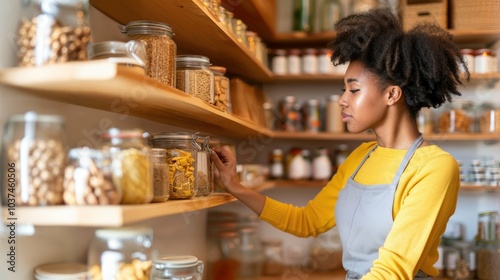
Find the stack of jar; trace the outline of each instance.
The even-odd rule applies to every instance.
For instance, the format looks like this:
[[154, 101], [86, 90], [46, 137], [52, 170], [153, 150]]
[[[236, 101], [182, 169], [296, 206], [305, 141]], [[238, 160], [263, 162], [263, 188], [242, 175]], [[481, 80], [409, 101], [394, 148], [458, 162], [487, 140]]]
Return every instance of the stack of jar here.
[[460, 176], [462, 184], [471, 184], [477, 186], [500, 186], [500, 162], [495, 160], [487, 160], [473, 159], [470, 164], [470, 168], [468, 171], [464, 169], [463, 165], [463, 161], [459, 161], [460, 171]]
[[500, 133], [500, 107], [491, 102], [484, 102], [480, 104], [475, 104], [470, 100], [460, 99], [462, 100], [456, 100], [451, 103], [446, 104], [444, 107], [444, 111], [439, 115], [438, 124], [439, 132], [470, 132], [493, 133]]
[[287, 50], [283, 49], [275, 49], [272, 53], [272, 70], [275, 75], [297, 75], [304, 74], [308, 75], [321, 74], [333, 74], [344, 75], [348, 64], [334, 66], [330, 59], [332, 53], [330, 49], [320, 49], [308, 48], [306, 49], [291, 49]]
[[495, 73], [499, 71], [498, 60], [495, 51], [490, 49], [480, 49], [476, 50], [470, 49], [462, 49], [461, 53], [463, 56], [466, 63], [468, 69], [470, 73], [477, 73], [481, 74], [488, 73]]

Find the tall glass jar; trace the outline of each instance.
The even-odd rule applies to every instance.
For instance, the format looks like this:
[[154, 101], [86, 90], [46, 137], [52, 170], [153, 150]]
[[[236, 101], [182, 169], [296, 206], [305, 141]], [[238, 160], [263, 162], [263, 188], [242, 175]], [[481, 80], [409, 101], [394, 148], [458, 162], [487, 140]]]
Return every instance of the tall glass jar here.
[[173, 39], [174, 34], [171, 27], [167, 23], [143, 20], [138, 21], [132, 21], [125, 25], [120, 26], [121, 32], [127, 34], [131, 39], [144, 42], [146, 46], [147, 60], [146, 67], [148, 76], [162, 83], [175, 88], [176, 63], [175, 61], [177, 50], [177, 46]]
[[4, 126], [3, 134], [2, 169], [2, 186], [8, 186], [3, 188], [3, 199], [4, 205], [14, 205], [33, 206], [54, 205], [63, 203], [63, 189], [64, 170], [66, 163], [66, 140], [64, 122], [63, 117], [56, 115], [39, 115], [34, 112], [28, 112], [23, 115], [15, 115], [10, 117]]
[[153, 167], [151, 157], [151, 149], [146, 144], [143, 137], [143, 131], [139, 129], [129, 130], [120, 130], [116, 128], [111, 128], [103, 135], [104, 141], [102, 147], [103, 151], [110, 151], [113, 155], [113, 168], [114, 166], [113, 180], [122, 191], [121, 204], [141, 204], [151, 202], [154, 193], [153, 186]]
[[162, 202], [168, 200], [170, 194], [169, 177], [169, 167], [166, 161], [166, 150], [161, 148], [152, 148], [153, 173], [154, 196], [153, 197], [152, 202]]
[[107, 59], [108, 61], [127, 66], [137, 70], [141, 74], [145, 75], [145, 69], [147, 58], [145, 44], [142, 42], [131, 40], [127, 42], [109, 41], [98, 42], [90, 45], [89, 50], [89, 59], [92, 60]]
[[[90, 245], [87, 264], [89, 268], [90, 280], [113, 279], [131, 279], [150, 280], [152, 254], [153, 232], [151, 228], [142, 227], [124, 227], [120, 228], [109, 228], [96, 230], [95, 235]], [[132, 275], [137, 276], [133, 278], [128, 278]]]
[[263, 255], [262, 272], [263, 275], [281, 275], [284, 270], [284, 252], [283, 250], [282, 241], [278, 239], [273, 239], [271, 240], [264, 240], [261, 242], [262, 244]]
[[214, 76], [213, 72], [209, 70], [210, 62], [209, 58], [201, 55], [179, 55], [176, 59], [177, 66], [176, 75], [176, 88], [211, 104], [214, 104]]
[[90, 41], [90, 28], [88, 25], [88, 0], [30, 0], [25, 6], [27, 18], [23, 19], [18, 30], [17, 39], [17, 46], [19, 61], [19, 66], [36, 66], [60, 63], [71, 61], [83, 61], [87, 60], [87, 46]]
[[477, 278], [481, 280], [486, 280], [497, 279], [500, 274], [500, 239], [492, 241], [479, 241], [477, 245]]
[[216, 66], [210, 66], [209, 69], [213, 72], [214, 76], [214, 105], [219, 108], [223, 111], [227, 111], [228, 104], [230, 101], [230, 85], [229, 78], [225, 76], [226, 71], [226, 67]]
[[210, 181], [211, 179], [211, 173], [210, 149], [210, 136], [196, 136], [196, 146], [197, 150], [196, 155], [196, 168], [195, 166], [196, 174], [195, 178], [196, 186], [196, 196], [207, 196], [213, 192], [213, 186]]
[[193, 134], [185, 133], [159, 133], [151, 136], [149, 140], [151, 146], [155, 148], [161, 148], [166, 149], [166, 162], [169, 166], [169, 176], [170, 194], [169, 199], [189, 199], [195, 196], [196, 192], [197, 192], [195, 179], [196, 169], [196, 158], [195, 137]]
[[252, 227], [243, 227], [239, 230], [240, 240], [241, 240], [240, 247], [240, 260], [239, 279], [254, 280], [258, 280], [261, 274], [262, 266], [262, 249], [258, 233], [256, 229]]
[[197, 257], [189, 255], [184, 255], [182, 256], [160, 256], [155, 259], [152, 266], [151, 275], [152, 279], [157, 280], [202, 280], [204, 265], [203, 261], [197, 259]]
[[295, 31], [314, 32], [315, 4], [314, 6], [315, 0], [293, 0], [293, 30]]

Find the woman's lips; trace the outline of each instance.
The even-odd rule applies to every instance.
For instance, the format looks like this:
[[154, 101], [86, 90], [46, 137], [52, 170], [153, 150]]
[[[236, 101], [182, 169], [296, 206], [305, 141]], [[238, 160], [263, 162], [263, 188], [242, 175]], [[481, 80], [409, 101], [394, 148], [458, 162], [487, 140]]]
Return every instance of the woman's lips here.
[[343, 122], [347, 122], [352, 116], [346, 113], [342, 112], [341, 114], [342, 120]]

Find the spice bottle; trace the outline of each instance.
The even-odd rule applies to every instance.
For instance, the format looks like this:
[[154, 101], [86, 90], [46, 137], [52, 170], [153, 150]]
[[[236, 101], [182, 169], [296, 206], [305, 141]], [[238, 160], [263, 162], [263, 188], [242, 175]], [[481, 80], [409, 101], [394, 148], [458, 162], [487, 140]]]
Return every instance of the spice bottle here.
[[226, 71], [226, 67], [216, 66], [210, 66], [209, 69], [213, 72], [214, 76], [214, 103], [213, 103], [216, 107], [221, 109], [222, 111], [226, 111], [229, 103], [230, 103], [230, 87], [229, 78], [225, 76]]
[[270, 178], [273, 179], [283, 179], [284, 177], [284, 168], [283, 155], [283, 151], [280, 149], [274, 149], [272, 152], [271, 156], [270, 165]]
[[166, 161], [166, 150], [161, 148], [151, 148], [152, 153], [153, 173], [153, 183], [154, 187], [153, 196], [152, 202], [162, 202], [168, 200], [170, 192], [169, 183], [169, 167]]
[[320, 111], [319, 102], [317, 99], [308, 99], [303, 109], [303, 113], [304, 131], [309, 132], [319, 132], [321, 127]]
[[290, 49], [288, 52], [287, 60], [288, 74], [293, 75], [297, 75], [301, 73], [301, 57], [300, 59], [301, 51], [298, 49]]
[[318, 72], [318, 61], [317, 50], [313, 48], [309, 48], [304, 50], [302, 57], [302, 73], [305, 74], [317, 74]]
[[342, 120], [341, 111], [342, 113], [342, 108], [339, 103], [340, 96], [338, 95], [331, 95], [328, 100], [326, 108], [326, 131], [329, 132], [339, 133], [344, 132], [345, 123]]
[[294, 108], [297, 99], [293, 96], [286, 96], [280, 104], [280, 113], [281, 117], [277, 119], [278, 123], [277, 126], [279, 130], [286, 131], [296, 131], [296, 127], [297, 127], [296, 123], [298, 122], [298, 115]]
[[335, 69], [331, 60], [332, 51], [329, 49], [323, 48], [318, 51], [318, 73], [321, 74], [333, 74], [335, 73]]
[[272, 59], [272, 72], [276, 75], [286, 75], [288, 70], [287, 63], [286, 51], [282, 49], [277, 49], [274, 51], [274, 55]]
[[177, 66], [176, 75], [176, 88], [211, 104], [214, 104], [214, 73], [209, 70], [210, 62], [209, 58], [201, 55], [179, 55], [176, 59]]
[[160, 256], [154, 259], [151, 271], [151, 279], [160, 280], [202, 280], [202, 278], [204, 267], [204, 263], [195, 256], [187, 255], [183, 255], [179, 256]]
[[144, 42], [146, 46], [147, 59], [146, 68], [148, 76], [168, 86], [175, 87], [176, 64], [175, 60], [177, 51], [177, 46], [173, 39], [174, 34], [171, 27], [167, 23], [144, 20], [140, 20], [138, 21], [132, 21], [125, 25], [120, 26], [120, 30], [129, 37], [134, 40]]
[[325, 148], [317, 148], [316, 153], [312, 163], [312, 179], [315, 180], [329, 180], [332, 174], [332, 164], [331, 159], [330, 159], [328, 150]]

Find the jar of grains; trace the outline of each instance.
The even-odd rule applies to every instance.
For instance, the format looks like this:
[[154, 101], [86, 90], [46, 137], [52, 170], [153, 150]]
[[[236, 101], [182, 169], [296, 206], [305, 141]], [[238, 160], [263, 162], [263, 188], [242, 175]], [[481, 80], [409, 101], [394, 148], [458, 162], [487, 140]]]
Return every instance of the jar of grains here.
[[210, 173], [211, 169], [210, 152], [210, 136], [201, 137], [203, 136], [196, 136], [196, 140], [195, 145], [197, 149], [196, 158], [196, 177], [195, 175], [196, 189], [197, 191], [196, 196], [207, 196], [213, 192], [213, 186], [210, 181], [211, 179]]
[[177, 66], [176, 75], [176, 85], [177, 89], [181, 90], [200, 99], [212, 104], [214, 103], [214, 74], [209, 70], [210, 62], [208, 57], [197, 55], [179, 55], [176, 59]]
[[18, 66], [36, 66], [66, 62], [71, 61], [83, 61], [87, 60], [87, 46], [90, 41], [90, 28], [88, 25], [88, 9], [89, 5], [87, 0], [34, 0], [28, 1], [29, 5], [25, 5], [25, 17], [22, 21], [19, 27], [17, 37], [17, 46], [19, 62]]
[[[11, 207], [13, 202], [18, 205], [30, 206], [54, 205], [63, 203], [63, 189], [64, 169], [66, 165], [66, 139], [64, 131], [64, 121], [62, 117], [57, 115], [39, 115], [34, 112], [28, 112], [23, 115], [15, 115], [9, 118], [3, 129], [3, 138], [2, 167], [2, 185], [7, 187], [3, 188], [3, 197], [4, 205]], [[12, 202], [12, 197], [16, 198]]]
[[121, 32], [127, 34], [131, 39], [144, 42], [146, 46], [147, 59], [146, 68], [146, 74], [150, 77], [162, 83], [175, 88], [175, 73], [176, 66], [175, 59], [177, 50], [177, 46], [172, 38], [174, 34], [170, 25], [162, 22], [158, 22], [143, 20], [139, 21], [132, 21], [125, 25], [120, 26]]
[[170, 192], [169, 199], [188, 199], [194, 197], [197, 191], [195, 182], [196, 166], [196, 158], [195, 137], [194, 135], [186, 133], [168, 133], [166, 132], [153, 135], [149, 138], [150, 145], [155, 148], [161, 148], [166, 149], [166, 162], [169, 166], [169, 178]]
[[471, 132], [473, 128], [473, 119], [474, 121], [473, 112], [474, 106], [472, 101], [468, 100], [456, 100], [452, 103], [448, 103], [445, 107], [438, 120], [440, 132]]
[[108, 151], [103, 151], [84, 147], [71, 149], [68, 154], [69, 163], [65, 170], [64, 183], [64, 193], [63, 197], [66, 205], [108, 205], [119, 204], [121, 199], [121, 190], [113, 181], [113, 161], [112, 154]]
[[153, 175], [154, 196], [153, 197], [152, 202], [162, 202], [168, 200], [170, 192], [169, 181], [169, 167], [166, 161], [166, 150], [161, 148], [152, 148]]
[[145, 144], [142, 130], [138, 129], [122, 131], [116, 128], [111, 128], [103, 135], [104, 141], [102, 146], [102, 150], [111, 152], [113, 157], [113, 180], [122, 191], [121, 204], [141, 204], [151, 202], [153, 195], [153, 168], [151, 158], [151, 148]]
[[202, 278], [204, 267], [204, 263], [195, 256], [187, 255], [180, 256], [160, 256], [156, 257], [154, 261], [152, 266], [151, 273], [152, 279], [159, 280], [165, 279], [166, 280], [202, 280]]
[[137, 70], [139, 74], [145, 75], [145, 67], [147, 59], [146, 48], [145, 43], [131, 40], [127, 42], [105, 41], [91, 44], [89, 48], [89, 59], [94, 60], [105, 59], [111, 62], [130, 67]]
[[125, 279], [146, 280], [150, 279], [152, 253], [153, 233], [152, 229], [145, 227], [124, 227], [120, 228], [106, 228], [96, 230], [95, 235], [90, 244], [87, 261], [90, 276], [88, 280], [115, 279]]
[[480, 105], [480, 110], [481, 112], [479, 118], [479, 128], [480, 132], [486, 133], [493, 132], [497, 133], [500, 132], [500, 106], [497, 106], [491, 103], [484, 103]]
[[227, 110], [230, 92], [230, 87], [229, 78], [225, 76], [226, 68], [219, 66], [210, 66], [209, 69], [213, 72], [214, 76], [214, 105], [223, 111]]
[[500, 239], [488, 241], [484, 240], [478, 241], [476, 253], [477, 257], [477, 264], [476, 271], [478, 279], [483, 280], [499, 279], [500, 271], [500, 266], [497, 264], [500, 264]]

